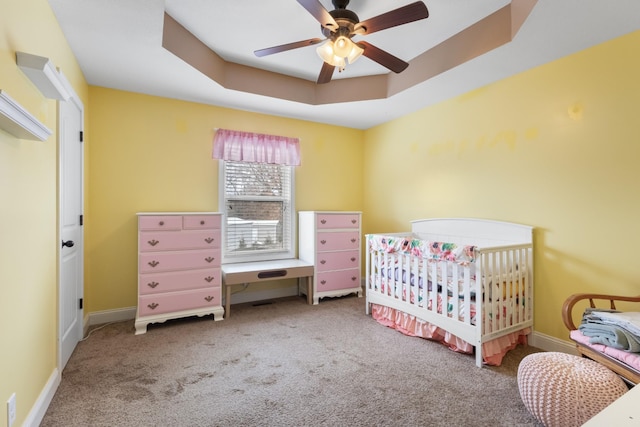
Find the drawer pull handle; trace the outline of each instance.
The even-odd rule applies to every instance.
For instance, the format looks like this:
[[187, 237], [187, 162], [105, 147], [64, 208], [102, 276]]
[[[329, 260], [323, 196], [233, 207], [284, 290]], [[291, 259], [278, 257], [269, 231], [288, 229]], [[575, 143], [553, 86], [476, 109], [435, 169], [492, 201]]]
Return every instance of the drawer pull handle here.
[[321, 284], [324, 285], [326, 284], [326, 280], [321, 280]]
[[353, 281], [356, 281], [357, 279], [358, 278], [354, 276], [350, 279]]
[[214, 240], [214, 238], [208, 237], [209, 238], [205, 238], [204, 240], [206, 243], [211, 244]]
[[321, 260], [320, 262], [321, 264], [325, 264], [326, 262], [326, 260]]
[[148, 266], [149, 264], [151, 267], [155, 267], [160, 264], [159, 263], [159, 262], [154, 260], [155, 261], [148, 262]]
[[211, 302], [214, 298], [213, 296], [208, 296], [204, 298], [207, 302]]
[[355, 262], [356, 260], [355, 256], [354, 258], [353, 256], [351, 259], [352, 262]]
[[209, 263], [213, 262], [216, 259], [213, 257], [208, 257], [204, 259], [206, 260], [205, 261]]
[[160, 283], [153, 281], [155, 282], [151, 282], [147, 284], [148, 286], [152, 288], [156, 288], [159, 284]]
[[154, 246], [155, 246], [160, 242], [154, 239], [149, 241], [148, 240], [148, 244], [153, 247]]
[[148, 304], [148, 309], [149, 307], [152, 311], [153, 310], [157, 308], [159, 304], [154, 302], [155, 303]]
[[202, 219], [200, 222], [200, 225], [204, 225], [205, 223], [204, 219], [203, 221]]
[[204, 279], [204, 280], [210, 283], [211, 282], [215, 279], [213, 278], [215, 277], [209, 276], [205, 278]]
[[356, 241], [355, 237], [354, 239], [353, 237], [351, 240], [352, 243], [355, 243]]
[[356, 219], [352, 219], [351, 223], [352, 221], [352, 224], [356, 224], [357, 220]]
[[326, 224], [326, 220], [324, 219], [323, 218], [320, 222], [323, 224]]
[[321, 240], [320, 243], [324, 245], [325, 243], [326, 245], [326, 240]]
[[285, 269], [281, 270], [272, 270], [262, 271], [257, 274], [258, 279], [270, 279], [278, 277], [284, 277], [287, 275], [287, 271], [288, 270]]
[[159, 224], [161, 226], [165, 225], [164, 224], [164, 221], [160, 221]]

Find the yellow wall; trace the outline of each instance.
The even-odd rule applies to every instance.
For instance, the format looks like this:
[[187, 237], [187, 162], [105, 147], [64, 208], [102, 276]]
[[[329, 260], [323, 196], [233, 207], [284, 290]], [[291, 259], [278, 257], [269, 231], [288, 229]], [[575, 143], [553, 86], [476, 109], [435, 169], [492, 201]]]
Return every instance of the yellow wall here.
[[56, 101], [46, 99], [16, 65], [16, 50], [50, 58], [53, 63], [61, 69], [86, 104], [88, 87], [47, 2], [43, 0], [0, 0], [0, 88], [53, 132], [45, 142], [19, 139], [0, 129], [0, 349], [0, 426], [7, 426], [6, 402], [12, 393], [16, 393], [17, 413], [16, 427], [22, 424], [57, 365], [57, 279], [58, 275], [57, 254], [58, 247], [57, 224], [57, 122]]
[[296, 210], [361, 210], [363, 201], [362, 163], [363, 157], [362, 131], [227, 109], [95, 87], [90, 87], [91, 130], [88, 174], [89, 210], [86, 223], [87, 307], [88, 313], [135, 306], [137, 291], [137, 232], [136, 211], [218, 211], [218, 160], [211, 158], [214, 128], [223, 128], [296, 137], [301, 138], [302, 165], [296, 168]]
[[640, 229], [640, 193], [637, 188], [640, 155], [638, 107], [640, 103], [640, 35], [639, 31], [485, 87], [366, 131], [364, 164], [366, 232], [404, 231], [410, 228], [409, 220], [427, 217], [475, 217], [517, 222], [535, 227], [535, 331], [566, 340], [568, 335], [560, 319], [562, 302], [570, 294], [580, 292], [600, 292], [640, 295], [636, 250]]

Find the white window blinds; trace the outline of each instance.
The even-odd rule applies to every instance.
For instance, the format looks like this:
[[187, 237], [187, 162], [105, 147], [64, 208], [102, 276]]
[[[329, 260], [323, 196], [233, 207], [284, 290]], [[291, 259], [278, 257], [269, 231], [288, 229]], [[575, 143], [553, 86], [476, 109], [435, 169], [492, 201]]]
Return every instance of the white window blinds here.
[[223, 165], [223, 204], [225, 216], [223, 262], [235, 262], [290, 258], [295, 256], [293, 242], [294, 216], [293, 195], [293, 168], [289, 166], [268, 164], [225, 161]]

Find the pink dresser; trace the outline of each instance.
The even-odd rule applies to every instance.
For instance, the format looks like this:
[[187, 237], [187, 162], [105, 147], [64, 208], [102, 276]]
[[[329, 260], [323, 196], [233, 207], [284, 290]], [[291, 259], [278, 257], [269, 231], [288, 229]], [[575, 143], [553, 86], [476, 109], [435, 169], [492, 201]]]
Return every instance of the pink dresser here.
[[215, 320], [223, 320], [224, 310], [221, 303], [221, 217], [220, 213], [198, 212], [186, 213], [138, 213], [138, 301], [135, 325], [136, 335], [146, 333], [147, 325], [181, 317], [213, 315]]
[[299, 258], [314, 264], [313, 297], [313, 303], [317, 305], [321, 298], [341, 296], [353, 293], [357, 293], [360, 298], [362, 296], [361, 277], [361, 212], [300, 211], [299, 216]]

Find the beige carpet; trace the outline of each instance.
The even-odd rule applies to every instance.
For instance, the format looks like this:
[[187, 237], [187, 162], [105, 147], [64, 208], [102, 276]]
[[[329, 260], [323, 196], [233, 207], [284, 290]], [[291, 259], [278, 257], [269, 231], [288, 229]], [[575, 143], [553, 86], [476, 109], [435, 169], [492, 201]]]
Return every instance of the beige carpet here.
[[134, 336], [133, 321], [115, 323], [95, 331], [77, 347], [62, 375], [62, 381], [41, 425], [50, 426], [540, 426], [525, 408], [519, 396], [516, 374], [519, 360], [538, 349], [519, 346], [507, 356], [501, 367], [476, 368], [473, 356], [454, 353], [438, 343], [407, 336], [379, 324], [365, 314], [365, 300], [354, 296], [324, 300], [317, 306], [306, 305], [304, 298], [294, 297], [276, 300], [266, 305], [233, 305], [230, 319], [215, 323], [210, 317], [178, 320], [150, 326], [146, 334]]

